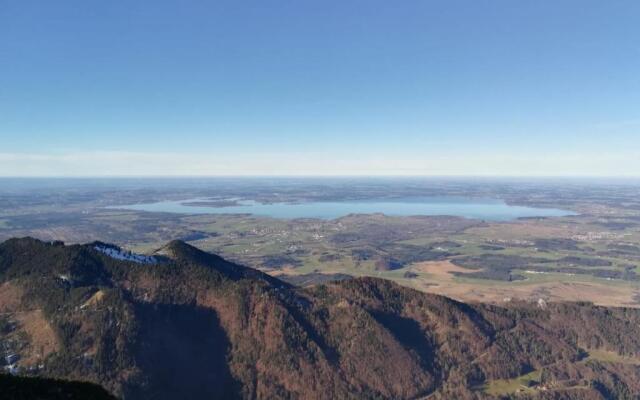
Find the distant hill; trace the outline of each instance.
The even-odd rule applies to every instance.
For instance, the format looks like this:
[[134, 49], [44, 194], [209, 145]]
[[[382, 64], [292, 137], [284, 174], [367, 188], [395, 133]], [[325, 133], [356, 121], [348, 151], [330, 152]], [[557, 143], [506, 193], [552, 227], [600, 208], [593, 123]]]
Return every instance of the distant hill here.
[[126, 399], [226, 398], [293, 399], [468, 399], [503, 398], [556, 399], [637, 399], [640, 393], [640, 310], [598, 307], [585, 303], [507, 303], [501, 306], [462, 303], [440, 296], [418, 292], [378, 278], [354, 278], [299, 289], [261, 272], [228, 261], [176, 240], [150, 255], [135, 255], [106, 243], [67, 246], [23, 237], [0, 243], [0, 331], [6, 368], [21, 374], [72, 380], [87, 380], [101, 385], [113, 394]]

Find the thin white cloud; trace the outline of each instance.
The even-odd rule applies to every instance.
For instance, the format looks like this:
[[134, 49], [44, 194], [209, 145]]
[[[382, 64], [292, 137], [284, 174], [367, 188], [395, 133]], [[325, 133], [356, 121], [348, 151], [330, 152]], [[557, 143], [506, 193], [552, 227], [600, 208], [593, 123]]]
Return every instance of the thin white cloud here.
[[229, 155], [213, 153], [209, 154], [139, 152], [125, 151], [78, 151], [54, 154], [26, 153], [0, 153], [0, 176], [179, 176], [188, 175], [205, 176], [228, 175], [497, 175], [522, 176], [640, 176], [640, 152], [585, 154], [548, 154], [544, 155], [518, 154], [496, 154], [492, 155], [455, 152], [425, 151], [424, 155], [405, 158], [400, 154], [359, 154], [354, 150], [353, 154], [343, 151], [338, 154], [330, 152], [284, 153], [250, 153]]

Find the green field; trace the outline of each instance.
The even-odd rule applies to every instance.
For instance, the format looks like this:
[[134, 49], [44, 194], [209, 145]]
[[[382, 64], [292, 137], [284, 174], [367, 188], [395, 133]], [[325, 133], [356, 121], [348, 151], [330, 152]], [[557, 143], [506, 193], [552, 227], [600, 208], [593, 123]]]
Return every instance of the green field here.
[[499, 396], [517, 393], [522, 393], [524, 394], [536, 392], [535, 386], [540, 382], [542, 370], [535, 370], [531, 372], [512, 379], [491, 380], [480, 388], [486, 393], [493, 396]]
[[603, 362], [610, 362], [626, 364], [635, 365], [640, 365], [640, 357], [627, 356], [621, 355], [617, 352], [600, 349], [589, 349], [588, 352], [588, 356], [585, 360], [585, 362], [592, 360]]

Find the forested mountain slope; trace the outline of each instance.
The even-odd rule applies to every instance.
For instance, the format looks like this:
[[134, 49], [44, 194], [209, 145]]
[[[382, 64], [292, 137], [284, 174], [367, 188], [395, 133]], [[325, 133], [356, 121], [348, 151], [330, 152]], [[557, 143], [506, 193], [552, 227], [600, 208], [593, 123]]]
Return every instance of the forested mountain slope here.
[[361, 278], [298, 289], [260, 272], [230, 262], [179, 241], [171, 242], [152, 255], [137, 256], [105, 243], [68, 246], [26, 238], [8, 240], [0, 245], [0, 334], [8, 366], [18, 373], [99, 383], [116, 396], [130, 399], [219, 398], [392, 399], [474, 399], [505, 397], [540, 399], [640, 399], [640, 310], [598, 307], [584, 303], [510, 303], [500, 306], [461, 303], [444, 297], [422, 293], [374, 278]]

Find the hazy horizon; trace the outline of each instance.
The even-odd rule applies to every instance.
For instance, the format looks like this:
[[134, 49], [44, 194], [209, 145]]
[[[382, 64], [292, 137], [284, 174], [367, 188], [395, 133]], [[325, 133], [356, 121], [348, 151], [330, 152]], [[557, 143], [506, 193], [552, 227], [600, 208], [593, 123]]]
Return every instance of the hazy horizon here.
[[395, 180], [418, 181], [422, 180], [433, 181], [471, 181], [540, 182], [570, 182], [617, 183], [640, 183], [640, 175], [618, 176], [612, 175], [594, 176], [580, 176], [576, 175], [570, 176], [516, 175], [74, 175], [34, 175], [32, 176], [0, 176], [0, 181], [45, 181], [49, 180], [70, 181], [87, 181], [91, 180], [100, 181], [135, 181], [139, 180], [156, 181], [172, 181], [189, 180], [196, 181], [219, 180], [259, 181], [274, 180], [334, 180], [338, 181], [345, 180]]

